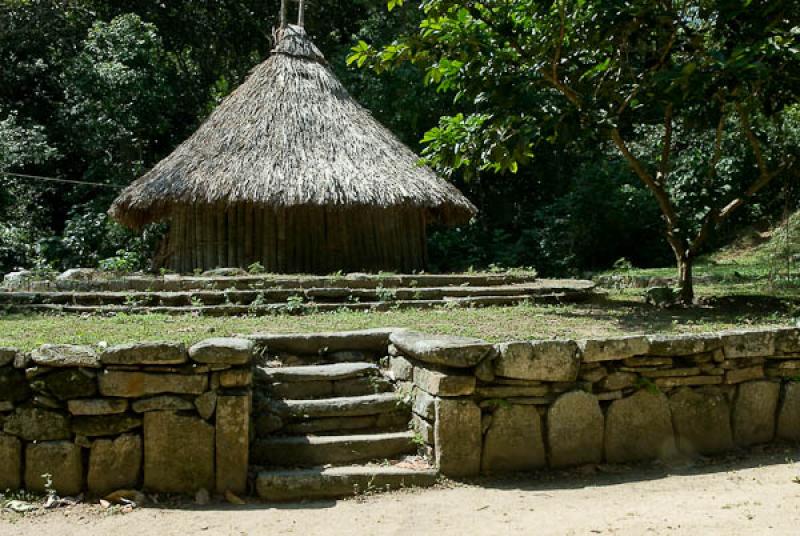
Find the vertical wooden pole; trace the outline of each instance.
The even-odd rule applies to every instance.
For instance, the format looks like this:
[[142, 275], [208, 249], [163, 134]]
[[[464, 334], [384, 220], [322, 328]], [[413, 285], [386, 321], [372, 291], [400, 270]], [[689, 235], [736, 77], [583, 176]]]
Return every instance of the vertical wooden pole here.
[[244, 213], [245, 209], [243, 203], [238, 203], [235, 208], [236, 218], [236, 263], [234, 266], [242, 268], [246, 268], [245, 259], [245, 215]]
[[245, 259], [244, 264], [245, 268], [254, 262], [254, 237], [255, 229], [253, 217], [253, 207], [248, 203], [243, 205], [244, 217], [244, 230], [245, 234], [244, 255]]
[[288, 13], [287, 0], [281, 0], [280, 21], [280, 25], [281, 29], [287, 28], [288, 23]]
[[236, 267], [236, 235], [237, 237], [236, 229], [237, 221], [235, 207], [230, 205], [228, 205], [225, 212], [226, 218], [226, 230], [227, 252], [227, 260], [226, 267]]
[[298, 15], [298, 26], [303, 27], [304, 27], [305, 9], [305, 0], [299, 0]]
[[227, 256], [226, 223], [226, 215], [223, 207], [216, 206], [214, 211], [215, 222], [217, 229], [216, 235], [217, 245], [217, 266], [222, 268], [227, 266]]

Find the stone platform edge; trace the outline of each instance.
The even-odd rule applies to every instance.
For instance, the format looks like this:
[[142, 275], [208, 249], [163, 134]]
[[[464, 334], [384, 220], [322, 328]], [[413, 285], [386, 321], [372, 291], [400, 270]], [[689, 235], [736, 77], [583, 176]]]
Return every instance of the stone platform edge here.
[[98, 495], [121, 488], [142, 488], [155, 492], [191, 493], [201, 488], [211, 491], [247, 493], [253, 367], [290, 356], [301, 361], [335, 352], [372, 351], [411, 405], [416, 439], [444, 476], [459, 477], [605, 463], [624, 463], [663, 458], [714, 454], [774, 441], [800, 442], [800, 329], [772, 328], [673, 336], [633, 336], [580, 340], [538, 340], [492, 343], [472, 338], [428, 335], [404, 329], [388, 328], [359, 331], [303, 334], [257, 334], [246, 337], [206, 340], [188, 348], [173, 342], [131, 344], [105, 348], [47, 345], [27, 354], [11, 348], [0, 348], [0, 489], [45, 490], [44, 474], [52, 475], [53, 487], [64, 496], [86, 491]]

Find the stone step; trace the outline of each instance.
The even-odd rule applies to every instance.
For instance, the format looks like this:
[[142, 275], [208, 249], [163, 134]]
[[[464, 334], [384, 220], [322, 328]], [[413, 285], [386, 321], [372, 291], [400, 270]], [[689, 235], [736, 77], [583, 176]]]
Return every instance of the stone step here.
[[410, 431], [349, 435], [328, 435], [324, 436], [310, 435], [279, 436], [254, 440], [251, 450], [251, 464], [276, 467], [294, 467], [324, 465], [328, 464], [339, 465], [377, 460], [392, 459], [398, 456], [416, 452], [417, 448], [413, 440], [415, 435]]
[[281, 432], [291, 435], [300, 435], [309, 434], [322, 435], [339, 434], [345, 432], [373, 433], [394, 431], [398, 432], [408, 430], [410, 417], [407, 411], [352, 417], [334, 417], [303, 420], [286, 424]]
[[30, 280], [15, 286], [21, 290], [42, 291], [116, 291], [120, 292], [135, 291], [174, 292], [196, 290], [224, 290], [336, 288], [365, 289], [409, 287], [409, 288], [459, 286], [495, 286], [544, 282], [531, 274], [401, 274], [397, 275], [369, 274], [352, 274], [344, 276], [299, 276], [267, 274], [263, 275], [219, 276], [190, 276], [168, 275], [162, 277], [151, 275], [136, 275], [115, 277], [100, 273], [88, 280]]
[[277, 400], [270, 403], [270, 411], [283, 418], [305, 419], [312, 418], [357, 416], [372, 415], [408, 410], [407, 406], [402, 403], [402, 399], [393, 392], [361, 396], [341, 397], [307, 400]]
[[364, 376], [375, 376], [380, 374], [380, 370], [377, 365], [369, 363], [357, 363], [341, 363], [322, 365], [287, 367], [260, 367], [258, 376], [262, 379], [273, 382], [285, 382], [337, 381]]
[[378, 375], [371, 375], [332, 381], [303, 381], [280, 383], [273, 383], [265, 387], [274, 399], [284, 399], [306, 400], [324, 398], [362, 396], [393, 391], [393, 384], [388, 380]]
[[413, 487], [426, 487], [434, 485], [438, 476], [434, 469], [414, 469], [392, 466], [346, 466], [340, 467], [267, 471], [259, 472], [256, 479], [256, 489], [259, 497], [264, 500], [284, 502], [311, 499], [326, 499], [341, 498], [371, 491], [382, 491]]
[[324, 303], [339, 303], [351, 301], [374, 302], [391, 301], [422, 301], [461, 298], [533, 296], [562, 292], [566, 290], [540, 285], [512, 285], [508, 286], [474, 287], [395, 288], [391, 289], [352, 289], [344, 288], [304, 289], [226, 290], [172, 292], [0, 292], [0, 304], [40, 304], [86, 306], [113, 305], [151, 307], [178, 307], [263, 304], [286, 304], [288, 300], [297, 297], [309, 302]]
[[580, 291], [537, 295], [469, 297], [465, 298], [450, 298], [438, 300], [408, 300], [350, 303], [300, 303], [296, 304], [280, 303], [261, 305], [208, 305], [174, 306], [106, 305], [69, 305], [34, 303], [13, 304], [1, 304], [6, 312], [22, 314], [29, 313], [105, 314], [155, 314], [172, 315], [197, 314], [214, 317], [251, 315], [252, 316], [265, 316], [281, 314], [310, 314], [322, 312], [332, 312], [341, 310], [382, 312], [394, 309], [427, 309], [439, 307], [468, 307], [512, 306], [525, 302], [541, 304], [579, 303], [591, 299], [593, 294]]

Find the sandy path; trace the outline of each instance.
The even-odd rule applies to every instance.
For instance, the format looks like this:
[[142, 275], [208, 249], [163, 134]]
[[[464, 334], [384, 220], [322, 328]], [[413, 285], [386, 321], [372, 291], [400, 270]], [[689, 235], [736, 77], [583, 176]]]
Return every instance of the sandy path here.
[[511, 480], [483, 480], [480, 487], [473, 484], [419, 491], [396, 493], [345, 501], [284, 505], [216, 506], [170, 510], [149, 508], [126, 515], [99, 513], [96, 507], [81, 507], [23, 519], [0, 517], [0, 532], [3, 536], [32, 535], [84, 536], [259, 535], [296, 534], [300, 535], [381, 534], [408, 536], [415, 534], [501, 535], [506, 534], [568, 535], [589, 534], [726, 534], [800, 534], [800, 485], [793, 480], [800, 476], [799, 449], [795, 449], [728, 461], [682, 469], [640, 468], [616, 474], [600, 473], [588, 476], [560, 475], [544, 479], [533, 476]]

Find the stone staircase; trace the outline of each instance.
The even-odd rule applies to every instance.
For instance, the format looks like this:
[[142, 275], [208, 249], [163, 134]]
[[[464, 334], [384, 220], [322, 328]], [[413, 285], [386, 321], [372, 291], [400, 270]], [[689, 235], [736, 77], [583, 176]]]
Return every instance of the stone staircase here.
[[263, 499], [273, 501], [332, 498], [372, 491], [431, 485], [436, 481], [436, 473], [418, 453], [419, 447], [409, 426], [411, 415], [410, 408], [377, 364], [368, 361], [330, 362], [338, 359], [361, 357], [363, 353], [350, 352], [319, 358], [323, 361], [297, 366], [267, 366], [258, 368], [256, 379], [255, 423], [256, 437], [251, 448], [251, 464], [255, 466], [257, 494]]
[[244, 276], [234, 277], [132, 276], [113, 279], [67, 280], [33, 280], [0, 290], [0, 311], [16, 313], [35, 312], [52, 312], [82, 314], [129, 313], [184, 314], [190, 312], [213, 316], [322, 312], [344, 309], [355, 310], [386, 310], [396, 308], [427, 308], [440, 306], [469, 307], [514, 305], [523, 302], [546, 303], [568, 303], [589, 300], [593, 295], [594, 284], [588, 281], [539, 279], [529, 276], [503, 275], [419, 275], [385, 276], [373, 275], [329, 277], [301, 276]]

